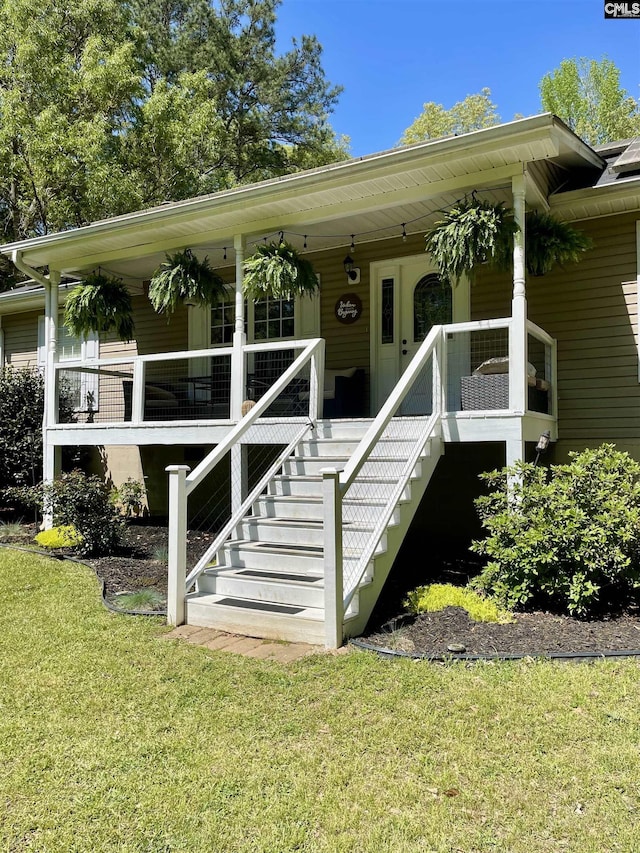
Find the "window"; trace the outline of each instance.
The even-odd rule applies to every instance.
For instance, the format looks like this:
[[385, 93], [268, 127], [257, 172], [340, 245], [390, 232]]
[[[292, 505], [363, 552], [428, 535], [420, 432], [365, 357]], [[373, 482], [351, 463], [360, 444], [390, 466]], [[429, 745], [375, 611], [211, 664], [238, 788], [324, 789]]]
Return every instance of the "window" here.
[[[98, 334], [94, 332], [89, 335], [87, 339], [82, 340], [70, 334], [64, 325], [61, 317], [59, 321], [58, 330], [57, 350], [59, 362], [95, 359], [99, 357], [99, 343]], [[98, 410], [98, 373], [73, 372], [67, 370], [66, 375], [67, 392], [76, 411]], [[46, 361], [45, 317], [41, 315], [38, 319], [38, 365], [44, 369]]]
[[[233, 340], [233, 334], [235, 330], [235, 308], [234, 293], [229, 293], [225, 300], [219, 302], [211, 308], [211, 346], [217, 345], [232, 344]], [[246, 324], [247, 304], [245, 300], [245, 332], [246, 330]]]
[[[296, 303], [294, 299], [272, 299], [268, 297], [263, 300], [252, 302], [245, 302], [244, 310], [245, 316], [245, 331], [249, 342], [255, 342], [293, 338], [296, 334]], [[232, 344], [235, 327], [235, 308], [234, 297], [231, 292], [224, 301], [218, 303], [211, 308], [210, 342], [211, 346]]]
[[380, 308], [381, 314], [381, 344], [389, 344], [394, 342], [394, 324], [395, 320], [394, 313], [394, 293], [395, 283], [393, 278], [386, 278], [382, 280], [381, 289], [381, 304]]
[[254, 302], [254, 341], [267, 340], [275, 340], [283, 338], [292, 338], [295, 334], [295, 303], [293, 299], [272, 299], [268, 297], [265, 300]]
[[452, 293], [451, 286], [447, 283], [442, 281], [437, 274], [429, 274], [419, 281], [414, 290], [414, 342], [422, 342], [434, 325], [446, 324], [452, 322]]

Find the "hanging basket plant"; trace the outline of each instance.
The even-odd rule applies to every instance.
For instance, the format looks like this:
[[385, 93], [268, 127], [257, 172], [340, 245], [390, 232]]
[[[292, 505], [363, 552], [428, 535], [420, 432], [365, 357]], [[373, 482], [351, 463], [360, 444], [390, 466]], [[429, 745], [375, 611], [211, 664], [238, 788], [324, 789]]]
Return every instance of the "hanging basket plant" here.
[[513, 234], [518, 230], [510, 210], [505, 208], [501, 202], [497, 204], [472, 198], [457, 203], [426, 235], [426, 248], [439, 268], [441, 276], [455, 284], [463, 274], [472, 275], [475, 267], [480, 264], [491, 262], [505, 254], [505, 247], [511, 246]]
[[526, 265], [528, 273], [534, 276], [542, 276], [551, 271], [555, 265], [561, 265], [578, 262], [582, 259], [583, 253], [592, 247], [592, 241], [588, 236], [550, 214], [533, 211], [527, 214], [525, 231], [526, 249]]
[[267, 297], [275, 299], [289, 299], [297, 296], [310, 295], [316, 292], [319, 286], [318, 279], [310, 262], [302, 257], [292, 245], [282, 239], [278, 242], [273, 242], [258, 246], [254, 254], [245, 261], [243, 289], [247, 296], [254, 299], [263, 299]]
[[155, 272], [150, 282], [149, 291], [149, 299], [157, 313], [171, 315], [180, 303], [189, 303], [209, 306], [214, 304], [225, 295], [225, 286], [223, 280], [211, 267], [206, 256], [201, 262], [189, 248], [172, 255], [167, 255], [165, 260]]
[[117, 278], [106, 276], [100, 273], [93, 273], [73, 288], [69, 294], [65, 305], [64, 324], [71, 334], [80, 338], [85, 337], [91, 332], [105, 333], [113, 331], [120, 340], [128, 342], [133, 339], [134, 329], [131, 298], [123, 281]]

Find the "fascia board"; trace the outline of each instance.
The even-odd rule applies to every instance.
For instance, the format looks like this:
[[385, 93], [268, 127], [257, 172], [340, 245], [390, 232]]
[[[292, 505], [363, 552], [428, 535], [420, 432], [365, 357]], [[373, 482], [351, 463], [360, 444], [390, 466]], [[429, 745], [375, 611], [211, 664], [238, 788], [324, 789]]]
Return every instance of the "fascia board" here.
[[554, 215], [562, 216], [563, 212], [568, 213], [577, 205], [584, 207], [587, 213], [592, 212], [594, 216], [601, 215], [599, 209], [600, 204], [629, 198], [640, 210], [640, 178], [632, 178], [617, 184], [609, 184], [604, 186], [575, 190], [549, 197], [550, 207]]

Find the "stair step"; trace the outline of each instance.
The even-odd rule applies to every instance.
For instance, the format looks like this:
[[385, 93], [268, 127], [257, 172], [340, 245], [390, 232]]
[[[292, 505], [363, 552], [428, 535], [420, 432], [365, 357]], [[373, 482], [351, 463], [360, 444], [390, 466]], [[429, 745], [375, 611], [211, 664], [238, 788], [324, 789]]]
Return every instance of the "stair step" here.
[[[269, 488], [269, 494], [276, 495], [308, 495], [318, 497], [322, 496], [322, 476], [318, 475], [302, 475], [297, 477], [289, 475], [277, 475], [271, 482]], [[359, 477], [350, 488], [348, 493], [350, 497], [360, 497], [367, 495], [376, 498], [389, 496], [397, 483], [397, 478], [369, 476], [370, 477]]]
[[367, 419], [357, 419], [339, 420], [325, 419], [318, 421], [312, 435], [319, 439], [341, 439], [350, 440], [355, 439], [359, 442], [366, 433], [373, 420], [369, 418]]
[[259, 603], [261, 610], [264, 603], [269, 603], [300, 608], [313, 607], [320, 608], [324, 607], [324, 579], [321, 575], [299, 574], [270, 571], [261, 571], [253, 567], [249, 568], [227, 567], [223, 566], [207, 570], [199, 577], [197, 586], [198, 592], [225, 596], [240, 600]]
[[[268, 517], [256, 515], [247, 518], [242, 521], [238, 528], [239, 533], [244, 540], [267, 543], [271, 545], [277, 544], [297, 546], [307, 544], [313, 547], [324, 547], [324, 535], [322, 521], [318, 519], [306, 519], [296, 518], [292, 519]], [[370, 534], [373, 529], [372, 525], [366, 525], [347, 520], [343, 525], [343, 548], [347, 550], [355, 542]], [[396, 519], [392, 519], [390, 526], [394, 525]]]
[[311, 573], [322, 574], [323, 558], [323, 546], [308, 546], [308, 544], [290, 544], [249, 541], [229, 541], [219, 553], [218, 566], [241, 568], [250, 567], [268, 571], [279, 570], [294, 571], [301, 575]]
[[[346, 466], [348, 460], [344, 458], [327, 456], [319, 457], [307, 457], [295, 455], [286, 460], [283, 465], [282, 474], [292, 476], [312, 476], [320, 474], [323, 469], [330, 469], [343, 470]], [[402, 474], [406, 465], [406, 460], [400, 457], [386, 456], [375, 456], [368, 459], [362, 467], [361, 472], [362, 476], [379, 476], [391, 478], [396, 478]], [[420, 476], [419, 461], [416, 466], [416, 476]]]
[[324, 611], [319, 608], [304, 608], [264, 602], [257, 607], [246, 600], [206, 593], [193, 593], [186, 597], [186, 614], [188, 624], [204, 627], [211, 627], [230, 632], [265, 638], [295, 642], [301, 641], [322, 644], [325, 638], [323, 621]]
[[[217, 570], [247, 570], [264, 574], [270, 578], [280, 571], [288, 572], [291, 576], [304, 578], [308, 576], [322, 577], [324, 573], [324, 552], [322, 546], [293, 546], [288, 544], [250, 541], [233, 541], [225, 544], [219, 553], [217, 562], [211, 568]], [[364, 546], [370, 539], [370, 530], [344, 535], [343, 560], [345, 576], [360, 558]], [[382, 538], [376, 549], [376, 555], [384, 553], [386, 549], [386, 538]]]
[[296, 448], [296, 455], [301, 456], [315, 458], [327, 456], [348, 458], [353, 454], [359, 443], [359, 439], [355, 438], [352, 440], [330, 438], [332, 439], [303, 439]]
[[316, 583], [321, 579], [315, 576], [309, 575], [290, 574], [282, 572], [275, 572], [263, 571], [256, 569], [246, 569], [237, 571], [236, 575], [245, 576], [286, 581], [291, 581], [303, 583]]
[[[278, 519], [283, 516], [305, 520], [311, 520], [322, 521], [324, 510], [323, 499], [310, 496], [264, 495], [255, 502], [254, 507], [256, 514]], [[354, 521], [373, 526], [386, 505], [386, 501], [367, 497], [357, 497], [344, 499], [342, 506], [344, 522]]]
[[291, 519], [283, 518], [277, 519], [256, 515], [245, 518], [238, 527], [238, 533], [243, 539], [253, 541], [267, 541], [271, 544], [276, 543], [290, 545], [308, 544], [312, 546], [323, 547], [324, 537], [322, 522], [318, 520]]

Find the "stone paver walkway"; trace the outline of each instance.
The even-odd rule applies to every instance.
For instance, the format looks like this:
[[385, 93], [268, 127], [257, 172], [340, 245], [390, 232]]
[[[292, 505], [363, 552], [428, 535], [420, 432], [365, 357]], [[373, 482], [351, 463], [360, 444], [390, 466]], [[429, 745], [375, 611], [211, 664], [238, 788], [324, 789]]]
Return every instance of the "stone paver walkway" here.
[[226, 633], [212, 628], [202, 628], [190, 625], [182, 625], [163, 635], [163, 639], [179, 639], [214, 650], [233, 652], [244, 656], [287, 663], [295, 661], [312, 654], [326, 653], [325, 647], [303, 643], [295, 643], [275, 642], [267, 640]]

